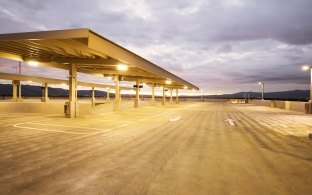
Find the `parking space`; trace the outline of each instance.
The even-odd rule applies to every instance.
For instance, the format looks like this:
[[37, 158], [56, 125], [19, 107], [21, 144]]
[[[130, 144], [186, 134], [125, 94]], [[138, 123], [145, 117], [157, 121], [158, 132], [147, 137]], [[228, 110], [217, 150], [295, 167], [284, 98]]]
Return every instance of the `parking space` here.
[[[115, 113], [111, 111], [109, 112], [106, 111], [102, 113], [91, 115], [82, 116], [82, 117], [74, 119], [67, 119], [60, 115], [44, 115], [37, 113], [28, 114], [24, 113], [0, 113], [0, 124], [4, 127], [12, 127], [15, 129], [34, 131], [44, 131], [81, 135], [85, 134], [104, 133], [122, 128], [129, 126], [134, 126], [140, 123], [144, 123], [145, 121], [152, 120], [155, 122], [160, 120], [167, 121], [176, 114], [171, 114], [172, 112], [168, 112], [167, 107], [153, 107], [153, 112], [151, 112], [151, 107], [143, 107], [139, 109], [131, 108], [126, 106], [123, 110]], [[171, 107], [172, 108], [176, 107], [173, 104]], [[106, 104], [105, 107], [100, 109], [108, 107]]]
[[309, 133], [312, 133], [312, 119], [311, 115], [308, 115], [301, 112], [296, 112], [275, 108], [270, 108], [259, 106], [260, 107], [247, 105], [246, 106], [242, 105], [236, 108], [243, 113], [248, 113], [249, 117], [253, 118], [257, 123], [278, 133], [288, 136], [307, 137]]
[[[284, 110], [248, 105], [234, 105], [223, 103], [211, 103], [195, 102], [161, 106], [146, 106], [138, 109], [130, 108], [117, 112], [105, 112], [73, 119], [67, 119], [57, 115], [48, 115], [13, 113], [0, 113], [0, 194], [210, 194], [252, 194], [256, 191], [260, 194], [309, 194], [312, 190], [312, 141], [307, 137], [307, 133], [312, 129], [312, 116]], [[235, 121], [232, 127], [227, 119]]]

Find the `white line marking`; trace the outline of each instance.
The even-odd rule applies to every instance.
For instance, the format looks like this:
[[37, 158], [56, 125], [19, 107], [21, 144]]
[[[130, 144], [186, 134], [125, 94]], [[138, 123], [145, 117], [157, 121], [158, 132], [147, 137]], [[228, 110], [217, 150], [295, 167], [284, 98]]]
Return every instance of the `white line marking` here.
[[35, 124], [39, 125], [54, 126], [64, 127], [77, 128], [89, 129], [94, 130], [108, 130], [106, 129], [100, 129], [96, 128], [84, 127], [73, 126], [61, 125], [48, 124], [44, 123], [27, 122], [23, 122], [25, 123], [18, 123], [18, 125], [27, 123], [28, 124]]
[[134, 123], [131, 121], [125, 121], [117, 119], [112, 120], [102, 119], [95, 119], [97, 118], [91, 120], [97, 120], [105, 122], [106, 121], [120, 122], [123, 123]]
[[227, 119], [223, 121], [227, 121], [228, 122], [230, 126], [235, 126], [234, 120], [232, 119]]
[[114, 127], [114, 129], [123, 127], [128, 126], [130, 126], [128, 124], [125, 124], [121, 125]]
[[178, 116], [178, 117], [171, 119], [169, 119], [170, 122], [174, 122], [180, 120], [181, 116]]
[[[63, 133], [70, 134], [85, 135], [92, 134], [103, 133], [111, 131], [111, 129], [98, 129], [96, 130], [101, 130], [103, 131], [98, 131], [90, 133], [82, 133], [69, 131], [55, 130], [43, 128], [26, 127], [20, 126], [18, 125], [25, 124], [25, 123], [18, 123], [14, 125], [13, 126], [13, 127], [25, 129], [37, 130], [53, 132]], [[49, 125], [51, 126], [58, 126], [69, 127], [73, 127], [71, 126], [57, 125]], [[27, 122], [26, 123], [39, 124], [41, 123], [37, 123]], [[84, 129], [97, 129], [95, 128], [87, 128], [87, 127]], [[48, 125], [50, 124], [41, 124], [44, 125]]]

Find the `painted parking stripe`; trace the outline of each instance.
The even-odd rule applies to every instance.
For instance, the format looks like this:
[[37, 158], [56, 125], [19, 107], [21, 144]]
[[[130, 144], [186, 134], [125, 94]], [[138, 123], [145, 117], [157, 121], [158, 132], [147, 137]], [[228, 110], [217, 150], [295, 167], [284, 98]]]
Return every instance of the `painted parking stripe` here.
[[[77, 128], [77, 126], [73, 126], [61, 125], [51, 124], [43, 123], [29, 122], [25, 122], [23, 123], [18, 123], [21, 124], [27, 124], [25, 123], [30, 124], [44, 125], [47, 126], [54, 126], [58, 127], [56, 126], [62, 127]], [[81, 128], [85, 129], [98, 130], [111, 130], [109, 129], [101, 129], [97, 128], [85, 127], [78, 127]]]
[[127, 124], [122, 124], [124, 125], [119, 125], [113, 128], [114, 129], [120, 128], [123, 127], [130, 126]]
[[[101, 133], [105, 133], [111, 131], [111, 129], [105, 129], [89, 128], [83, 128], [85, 129], [102, 130], [100, 131], [93, 132], [91, 133], [84, 133], [69, 131], [65, 131], [52, 129], [44, 128], [38, 128], [32, 127], [20, 126], [23, 124], [30, 124], [28, 123], [35, 124], [41, 124], [39, 123], [35, 123], [27, 122], [25, 123], [20, 123], [13, 125], [13, 127], [18, 128], [34, 130], [54, 132], [69, 134], [84, 135], [96, 134]], [[57, 125], [49, 125], [52, 126], [60, 126], [67, 127], [71, 127], [73, 126]], [[50, 124], [45, 124], [48, 125]]]
[[180, 120], [181, 118], [181, 116], [178, 116], [178, 117], [171, 119], [169, 119], [170, 122], [174, 122]]

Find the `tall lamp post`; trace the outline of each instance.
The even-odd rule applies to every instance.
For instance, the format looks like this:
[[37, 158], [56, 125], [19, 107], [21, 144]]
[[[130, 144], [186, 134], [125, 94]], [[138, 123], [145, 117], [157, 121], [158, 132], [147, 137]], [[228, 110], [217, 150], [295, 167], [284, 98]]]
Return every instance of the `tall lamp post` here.
[[261, 85], [262, 97], [261, 101], [262, 100], [264, 100], [264, 83], [262, 82], [257, 83], [260, 85]]
[[312, 102], [312, 65], [304, 65], [302, 68], [302, 70], [306, 70], [304, 71], [310, 70], [311, 77], [310, 75], [311, 78], [310, 79], [310, 98], [309, 102]]
[[[19, 98], [17, 99], [21, 100], [21, 92], [22, 88], [21, 81], [19, 81]], [[21, 61], [19, 61], [19, 75], [21, 75]]]
[[200, 92], [201, 97], [201, 101], [203, 101], [203, 89], [201, 89]]

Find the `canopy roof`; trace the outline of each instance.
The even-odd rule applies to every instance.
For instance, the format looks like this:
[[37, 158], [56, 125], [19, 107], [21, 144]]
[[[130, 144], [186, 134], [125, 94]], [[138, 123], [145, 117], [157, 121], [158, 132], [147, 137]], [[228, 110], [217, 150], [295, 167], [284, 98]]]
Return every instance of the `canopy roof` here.
[[[9, 80], [25, 81], [29, 81], [41, 83], [58, 84], [64, 84], [68, 85], [70, 81], [66, 80], [60, 79], [55, 79], [42, 77], [23, 75], [12, 74], [4, 73], [0, 73], [0, 79]], [[96, 84], [98, 83], [82, 82], [79, 81], [77, 82], [78, 86], [92, 87], [103, 88], [107, 89], [106, 90], [110, 89], [114, 89], [114, 85]], [[120, 86], [120, 89], [123, 90], [133, 90], [133, 88]]]
[[[79, 72], [96, 75], [107, 76], [121, 76], [122, 80], [127, 81], [134, 81], [138, 80], [148, 84], [165, 85], [166, 87], [179, 88], [185, 88], [198, 90], [198, 87], [184, 80], [147, 60], [115, 43], [88, 29], [73, 29], [69, 30], [46, 31], [4, 34], [0, 34], [0, 57], [21, 61], [36, 61], [43, 65], [53, 67], [65, 69], [69, 69], [70, 64], [76, 64]], [[121, 71], [116, 68], [120, 63], [128, 66], [128, 71]], [[167, 79], [171, 81], [171, 84], [166, 83]]]

